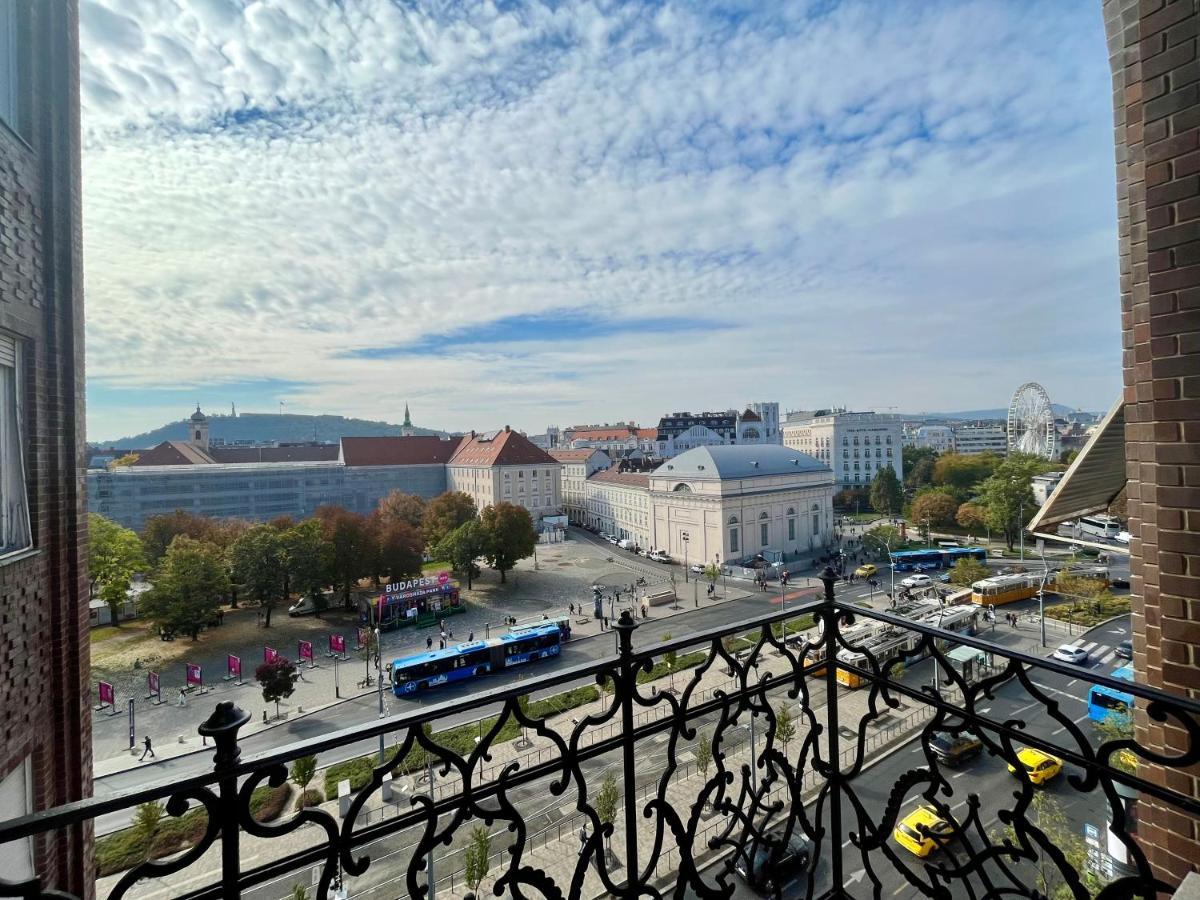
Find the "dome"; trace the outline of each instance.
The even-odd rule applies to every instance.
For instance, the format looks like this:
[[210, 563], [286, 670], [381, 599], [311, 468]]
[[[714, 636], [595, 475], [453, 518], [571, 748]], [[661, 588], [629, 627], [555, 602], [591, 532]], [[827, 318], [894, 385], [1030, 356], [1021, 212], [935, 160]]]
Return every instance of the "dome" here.
[[695, 480], [746, 478], [769, 475], [822, 472], [829, 472], [828, 466], [808, 454], [780, 445], [715, 445], [698, 447], [687, 451], [660, 465], [652, 472], [656, 476]]
[[201, 411], [199, 405], [197, 405], [196, 410], [190, 417], [190, 421], [195, 423], [206, 422], [207, 420], [206, 416]]

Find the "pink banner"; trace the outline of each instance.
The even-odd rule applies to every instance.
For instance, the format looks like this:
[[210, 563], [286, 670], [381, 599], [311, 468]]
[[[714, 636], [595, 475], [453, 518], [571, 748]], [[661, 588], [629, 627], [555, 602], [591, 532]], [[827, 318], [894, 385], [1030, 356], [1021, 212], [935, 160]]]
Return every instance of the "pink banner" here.
[[301, 660], [306, 660], [311, 662], [313, 658], [312, 643], [309, 641], [302, 640], [298, 642], [298, 658]]
[[202, 671], [201, 666], [194, 664], [186, 664], [186, 683], [190, 686], [202, 686]]
[[338, 653], [345, 654], [346, 649], [344, 636], [339, 634], [331, 634], [329, 637], [329, 647], [331, 653]]
[[98, 682], [98, 689], [99, 699], [101, 704], [115, 705], [115, 692], [112, 684], [105, 682]]
[[272, 648], [264, 646], [264, 662], [269, 663], [274, 661], [277, 656], [276, 650]]
[[358, 644], [360, 648], [367, 646], [369, 639], [369, 631], [365, 628], [357, 628]]
[[240, 658], [237, 656], [231, 654], [227, 656], [228, 675], [232, 678], [237, 678], [241, 676], [241, 667]]
[[160, 677], [158, 672], [148, 672], [148, 689], [151, 696], [157, 697], [161, 696]]

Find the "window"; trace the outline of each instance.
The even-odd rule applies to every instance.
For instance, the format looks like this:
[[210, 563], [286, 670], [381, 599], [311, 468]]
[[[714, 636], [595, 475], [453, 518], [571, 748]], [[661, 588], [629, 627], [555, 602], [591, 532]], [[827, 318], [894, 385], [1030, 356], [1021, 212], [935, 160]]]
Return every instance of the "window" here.
[[762, 512], [759, 517], [760, 523], [760, 540], [761, 546], [766, 547], [769, 543], [769, 522], [767, 512]]
[[736, 516], [732, 516], [729, 521], [729, 545], [730, 553], [734, 554], [739, 552], [739, 537], [738, 520]]
[[788, 541], [796, 541], [796, 522], [795, 511], [793, 508], [789, 508], [787, 512], [788, 522]]
[[22, 85], [24, 73], [22, 46], [23, 42], [19, 39], [19, 14], [17, 0], [0, 0], [0, 119], [19, 134], [24, 134], [23, 98]]
[[[21, 411], [19, 377], [19, 356], [17, 342], [10, 338], [0, 334], [0, 557], [27, 549], [32, 545], [24, 468], [24, 445], [21, 433]], [[0, 0], [0, 9], [4, 9], [3, 0]]]

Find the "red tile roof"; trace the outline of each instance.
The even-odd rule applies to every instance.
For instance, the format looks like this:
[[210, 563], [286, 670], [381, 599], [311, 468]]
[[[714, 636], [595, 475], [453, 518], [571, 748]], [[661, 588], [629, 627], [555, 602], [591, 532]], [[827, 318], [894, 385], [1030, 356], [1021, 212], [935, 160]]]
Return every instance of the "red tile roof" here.
[[447, 463], [460, 445], [460, 440], [455, 438], [446, 440], [436, 436], [385, 436], [381, 437], [342, 437], [341, 442], [341, 459], [348, 466], [422, 465]]
[[588, 428], [570, 429], [570, 440], [604, 441], [609, 440], [624, 440], [629, 438], [636, 430], [629, 426], [617, 426], [604, 428]]
[[748, 407], [741, 415], [742, 421], [753, 422], [761, 422], [762, 420], [760, 416]]
[[621, 472], [611, 468], [593, 473], [587, 480], [591, 482], [608, 483], [630, 487], [649, 488], [649, 473]]
[[658, 429], [657, 427], [650, 427], [646, 428], [637, 428], [636, 431], [637, 436], [642, 439], [657, 439]]
[[557, 465], [557, 461], [545, 451], [535, 445], [524, 436], [506, 427], [501, 430], [465, 436], [448, 464], [468, 466], [526, 465]]
[[141, 453], [133, 466], [187, 465], [204, 464], [213, 464], [216, 460], [202, 450], [185, 442], [177, 441], [164, 441], [155, 447]]
[[595, 448], [565, 449], [555, 448], [547, 451], [550, 456], [557, 461], [562, 463], [571, 462], [583, 462], [590, 458], [593, 454], [603, 452]]

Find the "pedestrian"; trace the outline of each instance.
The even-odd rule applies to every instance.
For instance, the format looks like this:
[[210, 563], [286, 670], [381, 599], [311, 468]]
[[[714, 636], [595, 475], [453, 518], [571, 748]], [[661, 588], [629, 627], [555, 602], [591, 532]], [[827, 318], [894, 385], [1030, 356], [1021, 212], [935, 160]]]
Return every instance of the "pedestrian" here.
[[427, 635], [426, 644], [427, 650], [431, 650], [432, 646], [432, 637]]
[[144, 760], [148, 754], [152, 758], [157, 758], [152, 748], [152, 744], [150, 736], [144, 736], [144, 750], [142, 755], [139, 760], [139, 762]]
[[470, 630], [469, 633], [468, 637], [468, 641], [469, 643], [474, 641], [473, 630]]
[[439, 649], [444, 650], [446, 646], [446, 642], [444, 638], [439, 640]]
[[182, 707], [186, 707], [186, 688], [180, 688], [178, 699], [178, 706]]
[[586, 848], [588, 837], [585, 825], [581, 827], [579, 834], [580, 844], [579, 854], [581, 857], [584, 853]]

